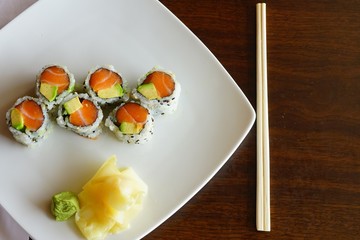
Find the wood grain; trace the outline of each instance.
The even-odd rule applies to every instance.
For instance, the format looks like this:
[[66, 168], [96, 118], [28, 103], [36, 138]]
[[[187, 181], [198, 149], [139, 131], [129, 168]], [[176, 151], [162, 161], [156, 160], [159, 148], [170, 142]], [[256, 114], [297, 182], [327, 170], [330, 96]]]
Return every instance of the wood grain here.
[[[256, 132], [255, 125], [245, 140], [225, 165], [205, 187], [181, 209], [144, 239], [342, 239], [359, 239], [360, 233], [360, 52], [360, 1], [324, 1], [298, 1], [278, 0], [267, 2], [268, 79], [271, 169], [271, 199], [272, 229], [271, 233], [257, 232], [255, 224], [256, 150]], [[212, 0], [187, 1], [174, 1], [162, 0], [161, 2], [167, 7], [205, 43], [232, 76], [249, 99], [252, 105], [256, 107], [255, 64], [255, 1], [235, 0], [218, 1]]]

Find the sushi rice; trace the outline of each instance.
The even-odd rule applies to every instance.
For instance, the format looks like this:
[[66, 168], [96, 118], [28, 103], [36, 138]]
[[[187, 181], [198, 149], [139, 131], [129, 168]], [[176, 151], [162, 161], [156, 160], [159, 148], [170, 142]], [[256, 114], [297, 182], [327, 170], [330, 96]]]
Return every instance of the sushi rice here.
[[[153, 128], [154, 124], [154, 119], [149, 110], [145, 107], [147, 109], [149, 113], [147, 116], [147, 118], [143, 128], [138, 134], [125, 134], [121, 132], [119, 127], [117, 123], [116, 114], [119, 109], [120, 108], [127, 103], [123, 103], [113, 109], [108, 116], [105, 121], [105, 126], [109, 128], [108, 129], [114, 133], [117, 139], [121, 142], [127, 143], [130, 144], [142, 144], [147, 142], [151, 139], [154, 132]], [[143, 107], [144, 107], [140, 103], [139, 105]], [[135, 101], [131, 101], [129, 102], [133, 102]]]
[[154, 72], [158, 71], [163, 72], [171, 76], [175, 84], [175, 88], [171, 95], [164, 97], [160, 99], [153, 99], [151, 100], [142, 95], [135, 87], [132, 91], [132, 97], [140, 101], [142, 105], [148, 108], [151, 112], [153, 116], [157, 116], [166, 114], [170, 114], [176, 111], [178, 105], [181, 89], [180, 82], [176, 81], [176, 77], [174, 73], [170, 71], [165, 70], [160, 67], [156, 66], [149, 71], [145, 75], [138, 79], [138, 86], [140, 86], [147, 77], [149, 75]]
[[[91, 98], [95, 100], [101, 106], [102, 106], [119, 103], [127, 101], [129, 97], [127, 93], [127, 83], [121, 74], [117, 71], [113, 65], [108, 65], [100, 66], [98, 65], [90, 70], [84, 82], [84, 88]], [[106, 69], [120, 76], [120, 78], [122, 81], [121, 86], [124, 92], [124, 95], [120, 97], [104, 98], [99, 97], [97, 93], [94, 91], [90, 85], [90, 81], [92, 74], [93, 74], [100, 69]]]
[[[7, 111], [6, 116], [6, 122], [8, 126], [9, 131], [11, 132], [16, 141], [28, 146], [33, 146], [47, 138], [49, 132], [51, 131], [52, 127], [50, 119], [45, 105], [37, 98], [36, 98], [29, 96], [25, 96], [20, 98], [19, 98], [11, 108]], [[40, 106], [42, 113], [43, 117], [43, 121], [41, 126], [35, 131], [30, 130], [25, 128], [24, 130], [18, 130], [12, 126], [11, 119], [11, 111], [17, 106], [27, 100], [31, 100], [35, 102], [36, 104]]]
[[[58, 125], [63, 128], [70, 130], [80, 135], [91, 139], [95, 139], [97, 137], [102, 133], [102, 129], [101, 122], [103, 118], [103, 112], [98, 103], [91, 98], [88, 94], [84, 93], [77, 93], [75, 92], [68, 95], [68, 96], [64, 98], [58, 109], [58, 115], [56, 119]], [[64, 107], [64, 103], [72, 99], [77, 96], [78, 96], [80, 100], [84, 100], [85, 99], [91, 101], [95, 106], [97, 110], [97, 117], [96, 119], [91, 125], [82, 127], [74, 125], [69, 121], [69, 116]]]
[[[75, 84], [75, 80], [74, 75], [70, 72], [66, 66], [64, 66], [56, 64], [52, 64], [52, 65], [45, 65], [37, 75], [36, 80], [36, 94], [38, 97], [45, 105], [48, 110], [52, 110], [52, 109], [60, 104], [64, 98], [74, 90]], [[69, 85], [67, 89], [60, 94], [56, 96], [56, 97], [53, 101], [49, 101], [40, 91], [40, 83], [41, 85], [40, 78], [42, 73], [49, 67], [57, 67], [63, 69], [67, 75], [69, 79]]]

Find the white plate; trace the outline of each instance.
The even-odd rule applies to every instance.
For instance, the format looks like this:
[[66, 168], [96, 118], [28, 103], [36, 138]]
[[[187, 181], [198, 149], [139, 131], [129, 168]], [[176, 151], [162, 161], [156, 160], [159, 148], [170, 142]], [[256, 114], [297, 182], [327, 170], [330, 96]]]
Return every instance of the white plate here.
[[[14, 20], [0, 31], [0, 49], [1, 95], [0, 114], [3, 119], [0, 130], [0, 203], [28, 233], [37, 240], [76, 239], [82, 238], [73, 221], [55, 222], [49, 211], [50, 197], [57, 192], [67, 190], [79, 192], [82, 186], [111, 154], [117, 154], [119, 166], [132, 166], [149, 186], [149, 192], [143, 211], [132, 223], [131, 228], [107, 239], [137, 239], [143, 237], [173, 214], [210, 180], [238, 147], [254, 123], [255, 113], [245, 96], [230, 76], [208, 49], [170, 12], [159, 1], [139, 0], [109, 0], [103, 1], [75, 0], [58, 0], [54, 1], [39, 1]], [[86, 139], [56, 126], [46, 141], [34, 148], [27, 148], [15, 142], [5, 124], [5, 113], [20, 96], [34, 95], [35, 76], [42, 67], [50, 63], [65, 64], [76, 77], [79, 84], [83, 81], [89, 69], [98, 64], [113, 64], [133, 86], [140, 76], [156, 65], [173, 71], [182, 85], [182, 92], [178, 111], [172, 115], [156, 118], [154, 138], [148, 144], [132, 146], [120, 143], [107, 131], [94, 141]]]

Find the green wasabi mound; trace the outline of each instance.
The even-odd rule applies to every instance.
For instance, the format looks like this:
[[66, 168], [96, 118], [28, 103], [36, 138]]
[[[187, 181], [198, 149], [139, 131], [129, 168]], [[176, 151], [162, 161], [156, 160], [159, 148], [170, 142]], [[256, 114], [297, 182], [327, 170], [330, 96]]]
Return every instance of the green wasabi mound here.
[[54, 195], [52, 198], [51, 209], [51, 211], [57, 221], [64, 221], [68, 219], [76, 213], [79, 209], [79, 202], [76, 194], [66, 191]]

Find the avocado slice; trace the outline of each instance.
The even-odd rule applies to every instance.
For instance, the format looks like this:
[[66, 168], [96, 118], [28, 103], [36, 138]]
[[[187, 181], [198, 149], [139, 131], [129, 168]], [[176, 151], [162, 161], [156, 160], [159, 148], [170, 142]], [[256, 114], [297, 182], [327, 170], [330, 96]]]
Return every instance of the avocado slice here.
[[123, 87], [122, 89], [121, 84], [117, 83], [116, 84], [111, 87], [112, 88], [103, 89], [98, 91], [97, 94], [100, 98], [110, 98], [119, 97], [123, 96], [124, 92]]
[[153, 83], [146, 83], [141, 85], [137, 87], [138, 92], [139, 92], [148, 99], [151, 100], [160, 98], [159, 97], [159, 96], [155, 86]]
[[51, 102], [52, 101], [56, 98], [58, 89], [58, 86], [54, 86], [47, 83], [41, 83], [40, 86], [40, 90], [39, 90], [42, 95]]
[[139, 134], [142, 129], [142, 124], [136, 123], [122, 122], [119, 127], [121, 132], [124, 134]]
[[75, 112], [84, 106], [82, 104], [80, 101], [79, 97], [77, 96], [68, 101], [64, 103], [64, 107], [67, 113], [70, 114], [74, 113]]
[[24, 127], [24, 119], [21, 112], [17, 108], [13, 108], [10, 113], [11, 123], [12, 127], [18, 130], [22, 130]]

